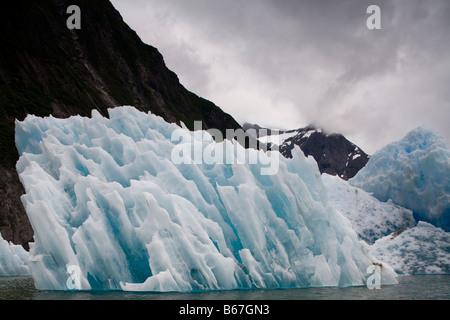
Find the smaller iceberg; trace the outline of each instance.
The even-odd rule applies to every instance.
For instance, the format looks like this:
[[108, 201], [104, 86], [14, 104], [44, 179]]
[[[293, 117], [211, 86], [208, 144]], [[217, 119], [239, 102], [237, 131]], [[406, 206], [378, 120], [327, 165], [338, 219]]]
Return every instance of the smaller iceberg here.
[[405, 230], [400, 230], [390, 235], [384, 237], [376, 241], [371, 250], [372, 254], [392, 266], [396, 272], [403, 274], [450, 274], [450, 233], [443, 231], [443, 230], [420, 220], [416, 227]]
[[13, 276], [25, 276], [30, 275], [29, 269], [26, 263], [29, 254], [21, 245], [15, 245], [4, 240], [0, 233], [0, 277]]
[[446, 139], [436, 134], [431, 130], [420, 126], [406, 135], [402, 140], [390, 144], [375, 153], [364, 168], [353, 178], [349, 182], [353, 185], [373, 194], [379, 200], [385, 202], [390, 199], [397, 204], [413, 211], [415, 220], [428, 222], [447, 231], [450, 231], [450, 150]]
[[347, 182], [336, 176], [332, 176], [327, 174], [321, 174], [326, 187], [330, 203], [342, 214], [350, 220], [353, 228], [357, 233], [360, 238], [369, 244], [373, 244], [376, 240], [399, 230], [414, 227], [416, 223], [411, 210], [395, 205], [392, 201], [382, 202], [378, 200], [370, 194], [359, 188], [352, 186]]

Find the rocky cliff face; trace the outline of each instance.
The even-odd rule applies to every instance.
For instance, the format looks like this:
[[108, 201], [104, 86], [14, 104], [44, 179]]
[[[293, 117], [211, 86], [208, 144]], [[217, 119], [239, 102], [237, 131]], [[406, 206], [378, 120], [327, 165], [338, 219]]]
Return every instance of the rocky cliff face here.
[[[234, 129], [241, 127], [236, 121], [211, 102], [201, 98], [184, 88], [175, 74], [167, 68], [161, 55], [154, 47], [144, 44], [133, 30], [128, 27], [108, 0], [39, 0], [14, 0], [1, 5], [0, 15], [0, 231], [5, 239], [25, 246], [32, 238], [33, 233], [20, 200], [23, 190], [14, 167], [18, 157], [14, 142], [14, 119], [23, 120], [28, 113], [43, 116], [52, 114], [57, 117], [66, 117], [77, 114], [89, 116], [92, 109], [96, 109], [105, 116], [107, 108], [123, 105], [132, 105], [143, 111], [150, 111], [170, 122], [182, 121], [191, 129], [195, 120], [203, 120], [203, 128]], [[65, 24], [69, 16], [66, 12], [69, 5], [78, 5], [81, 10], [81, 29], [69, 30]]]
[[348, 140], [341, 134], [328, 134], [320, 130], [313, 127], [308, 127], [292, 131], [296, 134], [284, 140], [280, 148], [280, 152], [286, 157], [292, 158], [291, 151], [296, 144], [301, 148], [305, 155], [312, 155], [318, 164], [320, 172], [338, 176], [344, 180], [347, 180], [355, 176], [368, 162], [369, 156], [357, 146]]
[[255, 124], [245, 123], [243, 126], [244, 129], [255, 136], [263, 142], [268, 141], [267, 137], [275, 134], [279, 136], [279, 150], [286, 158], [292, 158], [292, 150], [297, 144], [306, 156], [313, 156], [317, 163], [321, 173], [326, 173], [331, 175], [338, 176], [344, 180], [347, 180], [355, 176], [357, 172], [363, 168], [368, 161], [369, 157], [366, 153], [353, 143], [348, 140], [341, 134], [329, 134], [312, 126], [292, 130], [282, 131], [267, 129]]

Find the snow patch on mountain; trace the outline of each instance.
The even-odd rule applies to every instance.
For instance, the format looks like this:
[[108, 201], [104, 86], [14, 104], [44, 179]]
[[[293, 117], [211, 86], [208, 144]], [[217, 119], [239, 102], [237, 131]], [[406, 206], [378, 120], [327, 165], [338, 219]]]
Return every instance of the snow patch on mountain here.
[[302, 128], [284, 131], [264, 128], [254, 124], [245, 123], [243, 126], [247, 133], [257, 138], [260, 142], [272, 145], [276, 145], [281, 154], [288, 158], [293, 158], [292, 151], [297, 145], [301, 149], [306, 156], [313, 156], [318, 165], [320, 172], [338, 176], [342, 179], [347, 180], [355, 176], [358, 171], [367, 163], [369, 156], [357, 146], [346, 139], [343, 135], [336, 133], [328, 133], [321, 129], [313, 126], [309, 126]]

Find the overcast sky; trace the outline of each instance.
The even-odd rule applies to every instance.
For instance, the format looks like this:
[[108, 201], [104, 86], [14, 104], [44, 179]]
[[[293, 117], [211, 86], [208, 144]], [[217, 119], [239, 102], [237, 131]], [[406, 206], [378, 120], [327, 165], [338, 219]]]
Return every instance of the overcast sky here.
[[[371, 154], [388, 143], [400, 139], [409, 131], [420, 125], [426, 125], [450, 140], [450, 0], [440, 0], [238, 0], [111, 0], [128, 25], [135, 30], [144, 42], [156, 47], [163, 55], [167, 66], [178, 75], [182, 84], [191, 91], [212, 101], [242, 124], [246, 121], [274, 128], [289, 129], [315, 124], [329, 131], [342, 133], [366, 151]], [[372, 15], [365, 12], [372, 3], [381, 8], [381, 30], [368, 30], [366, 20]]]

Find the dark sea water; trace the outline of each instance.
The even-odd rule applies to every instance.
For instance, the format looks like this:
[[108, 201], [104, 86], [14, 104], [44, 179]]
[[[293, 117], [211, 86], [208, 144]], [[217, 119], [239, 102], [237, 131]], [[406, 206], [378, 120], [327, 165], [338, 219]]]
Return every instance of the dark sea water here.
[[398, 277], [399, 285], [383, 286], [379, 289], [370, 290], [366, 287], [328, 288], [289, 289], [269, 290], [239, 290], [191, 293], [148, 293], [108, 292], [77, 292], [43, 291], [36, 289], [31, 277], [0, 277], [0, 300], [231, 300], [350, 300], [435, 300], [450, 299], [450, 275], [419, 275], [409, 276], [403, 275]]

